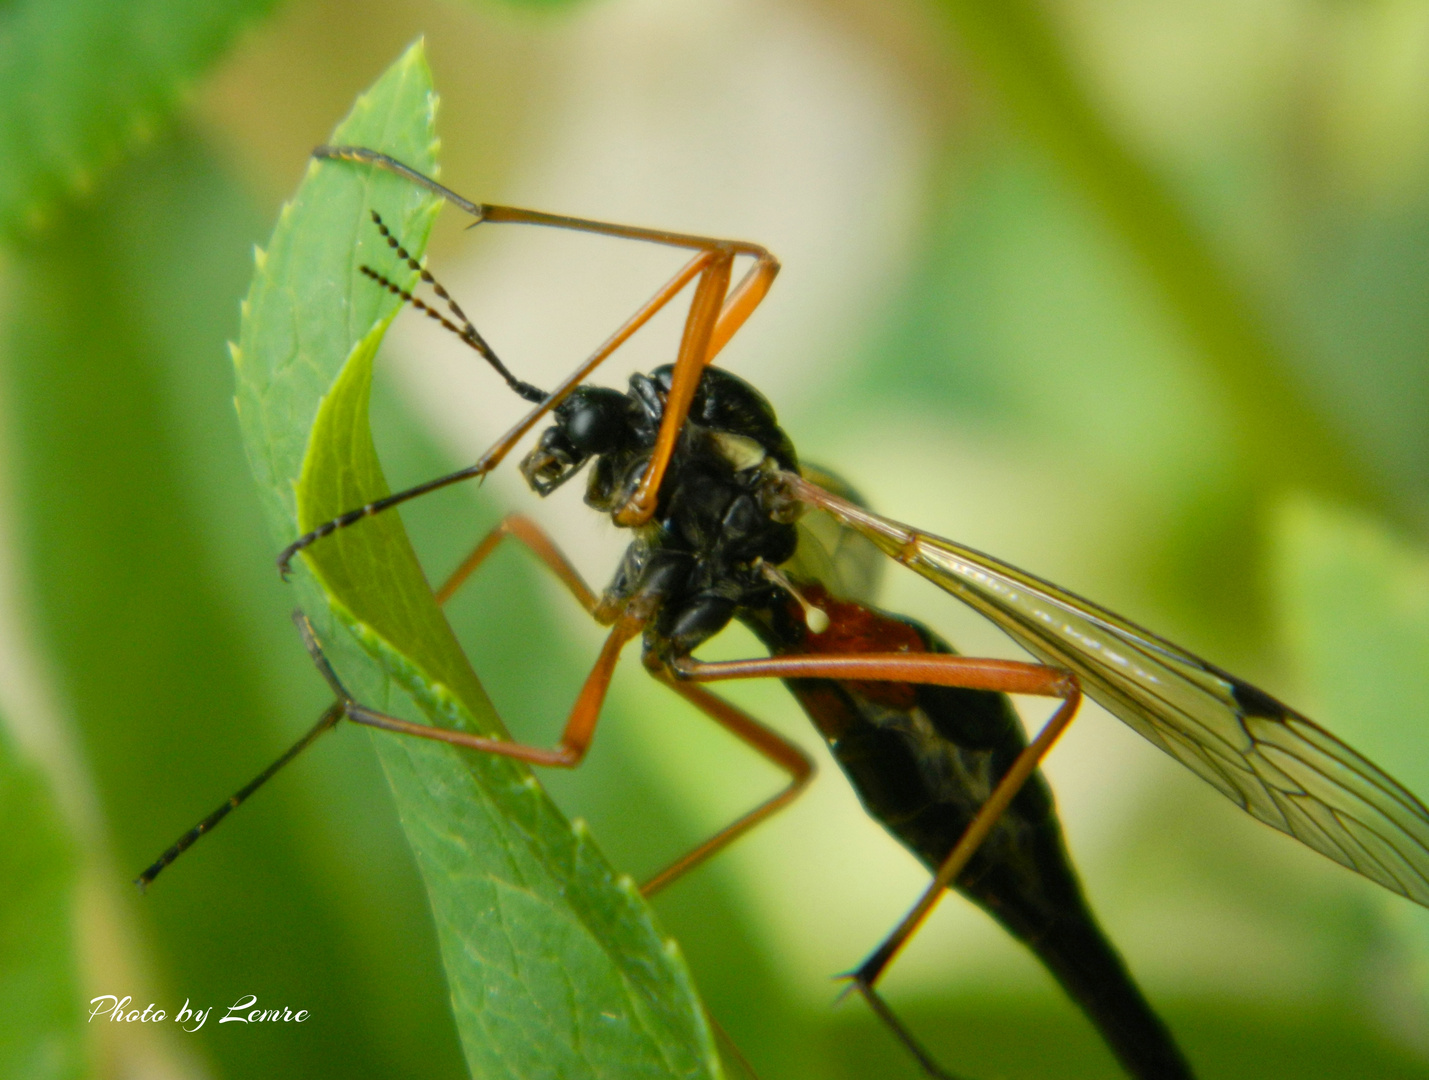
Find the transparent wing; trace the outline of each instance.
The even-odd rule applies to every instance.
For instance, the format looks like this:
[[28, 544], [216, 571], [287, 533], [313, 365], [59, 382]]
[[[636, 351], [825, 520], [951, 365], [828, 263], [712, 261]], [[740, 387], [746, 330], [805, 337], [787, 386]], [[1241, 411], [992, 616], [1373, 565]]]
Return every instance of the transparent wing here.
[[1423, 905], [1429, 906], [1429, 812], [1408, 790], [1337, 738], [1268, 694], [1097, 605], [984, 554], [880, 517], [786, 473], [789, 488], [800, 501], [825, 509], [874, 542], [880, 549], [988, 617], [1041, 661], [1074, 672], [1088, 695], [1260, 820], [1295, 837], [1326, 856]]
[[[798, 543], [795, 555], [780, 568], [797, 579], [823, 582], [833, 594], [847, 600], [865, 604], [874, 604], [887, 562], [884, 553], [859, 532], [848, 527], [834, 515], [819, 510], [802, 516], [798, 522]], [[803, 461], [800, 472], [806, 480], [841, 499], [861, 507], [864, 503], [858, 493], [837, 475], [819, 466]]]

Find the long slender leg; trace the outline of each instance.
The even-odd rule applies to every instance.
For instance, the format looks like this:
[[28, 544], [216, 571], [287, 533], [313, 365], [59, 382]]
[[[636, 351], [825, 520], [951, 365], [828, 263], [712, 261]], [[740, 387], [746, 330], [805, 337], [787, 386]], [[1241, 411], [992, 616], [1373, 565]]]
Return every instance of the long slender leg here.
[[936, 1080], [960, 1080], [956, 1076], [944, 1070], [882, 998], [872, 987], [855, 983], [871, 1009], [917, 1062], [926, 1074]]
[[245, 801], [278, 772], [308, 747], [321, 735], [336, 725], [344, 714], [341, 701], [328, 707], [309, 731], [257, 776], [234, 794], [190, 830], [184, 834], [135, 879], [135, 883], [142, 892], [171, 863]]
[[574, 768], [582, 761], [588, 749], [599, 719], [600, 711], [622, 648], [640, 632], [645, 619], [639, 616], [624, 616], [615, 623], [569, 715], [561, 736], [555, 747], [541, 747], [408, 721], [369, 708], [356, 701], [346, 689], [332, 668], [305, 618], [298, 621], [309, 654], [337, 697], [342, 701], [347, 718], [357, 723], [550, 767]]
[[747, 745], [787, 773], [791, 777], [785, 787], [668, 865], [641, 886], [642, 895], [651, 896], [714, 855], [796, 799], [808, 785], [815, 773], [814, 763], [802, 749], [722, 698], [698, 686], [676, 680], [661, 672], [654, 672], [655, 676]]
[[708, 253], [716, 252], [752, 256], [756, 262], [729, 295], [716, 325], [705, 362], [713, 359], [763, 299], [779, 270], [778, 260], [764, 246], [744, 241], [722, 239], [641, 227], [636, 227], [504, 206], [474, 203], [441, 184], [386, 154], [361, 147], [319, 146], [312, 152], [315, 157], [367, 163], [395, 173], [433, 192], [474, 217], [473, 227], [481, 223], [512, 223], [546, 226], [697, 250]]
[[1082, 696], [1074, 675], [1039, 664], [935, 654], [890, 653], [832, 656], [785, 656], [707, 663], [688, 658], [674, 663], [676, 675], [698, 682], [767, 677], [796, 678], [818, 677], [849, 680], [904, 682], [1063, 698], [1060, 705], [1035, 739], [1022, 750], [938, 870], [925, 893], [894, 930], [851, 976], [861, 989], [871, 989], [892, 958], [923, 921], [996, 824], [998, 819], [1076, 714]]
[[[142, 891], [173, 861], [247, 799], [321, 735], [346, 717], [363, 723], [469, 747], [558, 765], [566, 763], [509, 751], [504, 748], [521, 745], [498, 742], [450, 730], [416, 724], [367, 709], [351, 699], [324, 656], [307, 619], [298, 611], [294, 616], [315, 663], [338, 697], [303, 738], [179, 839], [134, 880]], [[503, 520], [479, 544], [437, 593], [437, 600], [444, 603], [504, 538], [511, 537], [523, 542], [548, 566], [596, 619], [606, 624], [614, 621], [618, 612], [605, 612], [597, 598], [551, 540], [531, 520], [515, 514]], [[609, 641], [569, 722], [561, 745], [554, 751], [526, 748], [536, 755], [559, 755], [563, 747], [578, 760], [591, 738], [602, 695], [620, 648]], [[628, 640], [632, 632], [617, 628], [611, 639]], [[587, 701], [585, 721], [575, 722], [581, 701]], [[598, 685], [593, 707], [589, 702], [593, 682]]]
[[[789, 785], [657, 873], [641, 887], [642, 895], [649, 897], [733, 842], [797, 797], [813, 778], [814, 765], [803, 750], [723, 699], [698, 686], [673, 680], [660, 670], [652, 674], [790, 775]], [[532, 520], [520, 514], [506, 517], [476, 545], [435, 593], [438, 604], [445, 604], [505, 538], [516, 540], [532, 552], [562, 583], [588, 613], [600, 620], [602, 616], [601, 602], [551, 538]], [[720, 1041], [748, 1075], [758, 1080], [757, 1073], [733, 1039], [713, 1015], [706, 1011], [706, 1016]]]
[[897, 953], [926, 918], [948, 887], [962, 871], [1014, 798], [1076, 714], [1082, 694], [1073, 681], [1066, 697], [1035, 739], [1020, 753], [943, 862], [919, 900], [865, 961], [849, 975], [850, 983], [926, 1072], [932, 1077], [953, 1080], [936, 1062], [875, 990], [874, 984]]
[[532, 552], [565, 586], [588, 613], [595, 615], [600, 606], [600, 600], [548, 535], [530, 518], [518, 513], [506, 517], [481, 540], [434, 594], [437, 603], [444, 606], [502, 541], [509, 538], [517, 540]]
[[1043, 664], [935, 653], [893, 653], [786, 655], [730, 661], [704, 662], [691, 657], [676, 660], [672, 666], [677, 677], [697, 682], [709, 682], [761, 678], [824, 678], [853, 681], [882, 681], [945, 686], [1036, 696], [1067, 698], [1076, 694], [1076, 682], [1070, 673]]
[[[283, 550], [278, 557], [279, 572], [286, 576], [292, 558], [302, 549], [337, 530], [442, 487], [486, 474], [499, 465], [526, 433], [696, 277], [706, 292], [719, 295], [694, 298], [676, 366], [676, 383], [662, 423], [654, 458], [639, 489], [619, 518], [621, 524], [643, 524], [654, 510], [654, 499], [698, 381], [699, 372], [720, 352], [766, 295], [780, 267], [776, 259], [759, 245], [628, 227], [509, 208], [477, 205], [390, 157], [364, 148], [318, 147], [315, 156], [365, 162], [397, 173], [444, 197], [481, 220], [542, 224], [696, 249], [698, 253], [559, 386], [480, 457], [476, 464], [364, 505], [316, 527]], [[755, 264], [732, 290], [728, 290], [728, 264], [736, 254], [754, 256]]]
[[767, 293], [780, 268], [777, 260], [764, 246], [748, 242], [692, 235], [672, 231], [630, 226], [504, 206], [475, 203], [388, 155], [365, 148], [341, 146], [319, 146], [312, 152], [315, 157], [365, 163], [396, 173], [444, 198], [474, 217], [473, 226], [484, 222], [540, 225], [698, 250], [707, 254], [717, 253], [753, 256], [755, 263], [728, 296], [715, 326], [704, 362], [709, 363], [743, 324]]
[[877, 979], [963, 869], [1076, 713], [1082, 695], [1073, 675], [1042, 665], [934, 654], [865, 654], [837, 656], [787, 656], [705, 664], [690, 658], [675, 662], [676, 675], [698, 681], [767, 677], [819, 677], [855, 680], [909, 682], [1063, 698], [1062, 702], [1036, 738], [1019, 754], [940, 866], [918, 902], [872, 954], [848, 977], [876, 1014], [933, 1080], [957, 1080], [937, 1063], [873, 988]]
[[648, 521], [654, 511], [657, 494], [709, 357], [713, 334], [729, 285], [733, 257], [721, 253], [701, 275], [688, 314], [656, 443], [637, 490], [623, 508], [612, 516], [617, 525], [635, 527]]
[[921, 898], [880, 945], [852, 975], [856, 984], [871, 991], [882, 972], [931, 911], [946, 889], [962, 871], [1025, 783], [1075, 716], [1081, 699], [1080, 689], [1073, 682], [1063, 701], [1033, 741], [1023, 749], [944, 861]]
[[389, 155], [362, 147], [324, 145], [314, 149], [313, 156], [322, 159], [344, 160], [369, 164], [401, 176], [452, 203], [476, 219], [473, 224], [498, 222], [539, 225], [700, 250], [719, 249], [758, 257], [769, 254], [762, 246], [743, 241], [721, 239], [664, 230], [615, 224], [607, 222], [496, 205], [473, 202]]
[[[798, 797], [811, 781], [815, 770], [813, 762], [798, 745], [786, 739], [729, 702], [697, 685], [672, 678], [661, 669], [652, 669], [651, 674], [791, 777], [785, 788], [723, 828], [657, 873], [640, 888], [649, 897], [721, 850]], [[438, 603], [445, 603], [504, 539], [515, 539], [529, 549], [566, 587], [587, 612], [600, 619], [602, 604], [555, 544], [533, 520], [521, 515], [509, 515], [482, 539], [436, 592]]]

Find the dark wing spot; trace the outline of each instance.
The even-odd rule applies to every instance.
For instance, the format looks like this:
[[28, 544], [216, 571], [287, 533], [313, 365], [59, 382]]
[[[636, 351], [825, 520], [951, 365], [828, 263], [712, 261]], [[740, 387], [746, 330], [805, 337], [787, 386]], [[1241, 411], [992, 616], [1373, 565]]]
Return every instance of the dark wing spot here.
[[1231, 677], [1230, 682], [1232, 694], [1243, 715], [1249, 717], [1259, 717], [1274, 720], [1284, 720], [1289, 711], [1286, 707], [1267, 693], [1250, 684]]

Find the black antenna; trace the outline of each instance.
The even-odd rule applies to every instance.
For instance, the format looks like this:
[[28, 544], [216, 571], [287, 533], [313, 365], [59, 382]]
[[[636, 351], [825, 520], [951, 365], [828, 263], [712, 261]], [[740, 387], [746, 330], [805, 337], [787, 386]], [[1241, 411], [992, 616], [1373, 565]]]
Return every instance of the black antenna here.
[[371, 216], [379, 231], [393, 250], [443, 301], [461, 325], [457, 325], [419, 298], [397, 285], [384, 275], [365, 264], [360, 267], [361, 272], [418, 310], [434, 319], [481, 355], [503, 378], [511, 389], [521, 397], [536, 404], [543, 402], [548, 395], [538, 388], [515, 377], [499, 359], [458, 304], [447, 291], [421, 263], [411, 256], [387, 227], [376, 210], [371, 210]]

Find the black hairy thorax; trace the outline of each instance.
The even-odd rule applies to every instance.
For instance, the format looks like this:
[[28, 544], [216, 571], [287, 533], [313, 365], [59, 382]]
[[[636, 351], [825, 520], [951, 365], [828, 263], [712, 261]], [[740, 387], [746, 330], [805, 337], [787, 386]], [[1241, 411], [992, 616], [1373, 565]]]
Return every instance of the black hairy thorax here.
[[[706, 367], [658, 494], [656, 510], [649, 523], [638, 527], [605, 597], [610, 605], [640, 595], [657, 609], [645, 632], [645, 652], [663, 663], [686, 655], [745, 610], [782, 606], [787, 600], [763, 569], [792, 558], [797, 542], [796, 529], [773, 490], [780, 470], [799, 471], [795, 449], [766, 398], [742, 379], [720, 368]], [[521, 464], [521, 472], [535, 493], [547, 495], [590, 464], [585, 500], [592, 508], [615, 515], [638, 487], [651, 458], [671, 385], [673, 366], [665, 365], [648, 374], [633, 374], [628, 392], [582, 385], [552, 411], [555, 420]]]

